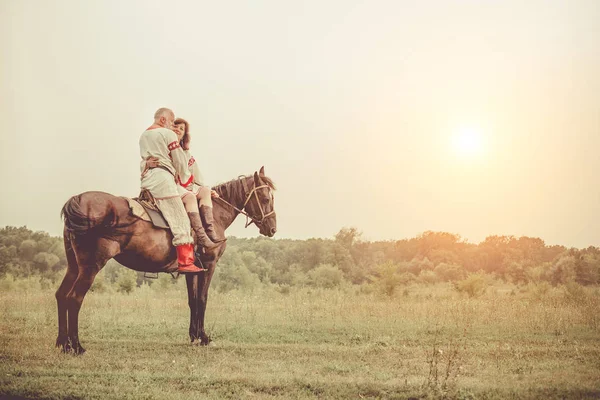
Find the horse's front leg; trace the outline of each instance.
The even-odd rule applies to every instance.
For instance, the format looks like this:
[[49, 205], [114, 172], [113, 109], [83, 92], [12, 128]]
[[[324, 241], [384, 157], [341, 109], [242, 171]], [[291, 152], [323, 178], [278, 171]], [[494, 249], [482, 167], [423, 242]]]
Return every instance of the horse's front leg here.
[[202, 283], [199, 288], [200, 292], [199, 297], [198, 324], [199, 325], [201, 345], [208, 345], [211, 340], [209, 336], [206, 333], [204, 327], [204, 322], [208, 296], [208, 292], [210, 285], [211, 280], [215, 270], [216, 263], [213, 262], [207, 265], [208, 269], [202, 276]]
[[[196, 274], [197, 284], [194, 288], [194, 279], [192, 279], [192, 286], [195, 291], [194, 295], [190, 297], [190, 304], [193, 300], [194, 306], [190, 305], [191, 314], [190, 329], [190, 337], [192, 341], [199, 340], [201, 345], [208, 345], [210, 341], [209, 337], [206, 333], [204, 327], [204, 321], [208, 295], [208, 291], [212, 277], [214, 273], [216, 262], [212, 261], [213, 262], [205, 262], [205, 267], [209, 270], [200, 274]], [[189, 284], [188, 286], [188, 296], [189, 294]]]
[[199, 332], [197, 311], [198, 309], [199, 299], [198, 301], [199, 292], [198, 288], [200, 279], [200, 274], [186, 274], [186, 280], [188, 295], [188, 303], [190, 310], [190, 319], [189, 334], [192, 344], [195, 340], [199, 340]]

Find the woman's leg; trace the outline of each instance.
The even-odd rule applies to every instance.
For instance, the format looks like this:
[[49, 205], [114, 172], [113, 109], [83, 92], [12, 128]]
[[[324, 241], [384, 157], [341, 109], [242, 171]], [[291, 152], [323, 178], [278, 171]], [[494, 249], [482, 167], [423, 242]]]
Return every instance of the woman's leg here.
[[188, 192], [183, 195], [182, 198], [183, 203], [185, 208], [188, 213], [199, 213], [199, 207], [193, 194], [193, 193], [188, 191]]
[[211, 189], [207, 187], [202, 186], [198, 191], [197, 196], [199, 203], [199, 209], [201, 218], [208, 236], [214, 243], [219, 243], [225, 241], [226, 239], [223, 234], [219, 234], [215, 229], [213, 213], [212, 201], [211, 196]]
[[208, 236], [203, 226], [202, 220], [199, 211], [199, 207], [196, 198], [192, 192], [183, 193], [182, 199], [190, 221], [191, 227], [195, 233], [195, 238], [197, 246], [209, 249], [216, 247], [216, 245]]
[[200, 206], [204, 205], [212, 208], [213, 207], [211, 194], [211, 189], [208, 187], [203, 186], [198, 190], [197, 197]]

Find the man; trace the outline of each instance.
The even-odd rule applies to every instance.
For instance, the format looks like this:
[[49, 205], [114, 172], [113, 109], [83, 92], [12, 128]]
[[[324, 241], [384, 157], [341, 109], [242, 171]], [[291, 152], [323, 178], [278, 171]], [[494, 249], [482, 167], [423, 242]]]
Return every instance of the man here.
[[[154, 124], [142, 133], [139, 141], [141, 158], [141, 187], [150, 191], [163, 215], [170, 227], [173, 235], [173, 244], [177, 249], [178, 271], [185, 274], [203, 271], [194, 265], [194, 240], [190, 233], [191, 229], [190, 222], [177, 188], [176, 178], [177, 176], [183, 186], [190, 185], [194, 179], [188, 168], [187, 159], [180, 145], [176, 134], [171, 130], [175, 117], [174, 112], [167, 108], [159, 108], [154, 115]], [[158, 168], [146, 169], [146, 159], [150, 157], [155, 157], [158, 161]]]

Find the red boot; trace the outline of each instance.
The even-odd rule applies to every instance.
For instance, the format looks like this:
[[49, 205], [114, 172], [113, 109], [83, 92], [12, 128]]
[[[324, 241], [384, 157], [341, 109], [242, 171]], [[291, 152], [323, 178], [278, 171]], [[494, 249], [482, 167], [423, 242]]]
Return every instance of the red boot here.
[[194, 265], [194, 249], [192, 244], [186, 244], [184, 245], [176, 246], [177, 253], [178, 269], [177, 271], [181, 273], [195, 273], [202, 272], [202, 270]]

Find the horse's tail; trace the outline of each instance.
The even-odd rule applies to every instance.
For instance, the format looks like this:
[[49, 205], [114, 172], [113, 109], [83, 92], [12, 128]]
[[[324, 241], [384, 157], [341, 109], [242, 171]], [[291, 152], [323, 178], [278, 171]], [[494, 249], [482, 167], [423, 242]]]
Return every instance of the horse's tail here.
[[[83, 198], [84, 193], [72, 197], [66, 202], [61, 211], [61, 216], [64, 220], [66, 230], [70, 233], [77, 236], [84, 235], [94, 232], [99, 233], [98, 231], [103, 233], [114, 225], [114, 220], [113, 215], [108, 215], [105, 213], [100, 213], [96, 212], [95, 215], [90, 215], [82, 210], [82, 202], [86, 202]], [[89, 208], [84, 205], [83, 208]]]
[[[64, 218], [64, 222], [66, 231], [75, 236], [81, 236], [93, 233], [95, 236], [109, 238], [113, 238], [117, 235], [122, 234], [126, 232], [126, 228], [136, 222], [137, 218], [127, 218], [129, 210], [126, 200], [101, 192], [87, 192], [71, 197], [64, 205], [61, 211], [61, 217]], [[117, 206], [119, 202], [124, 203]]]
[[97, 222], [84, 213], [81, 208], [81, 195], [77, 195], [72, 197], [66, 202], [61, 210], [61, 216], [64, 220], [66, 230], [70, 233], [76, 235], [82, 235], [87, 233], [98, 226]]

